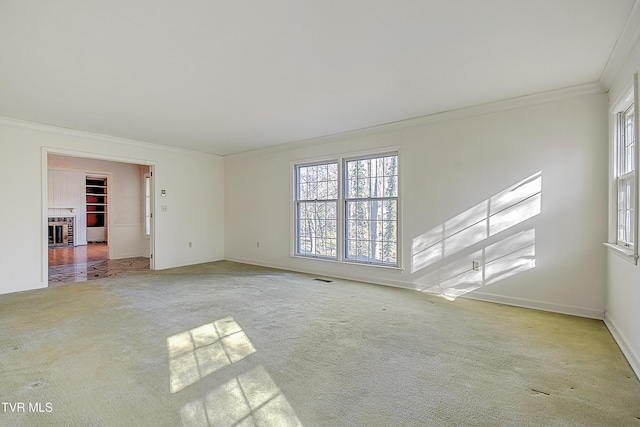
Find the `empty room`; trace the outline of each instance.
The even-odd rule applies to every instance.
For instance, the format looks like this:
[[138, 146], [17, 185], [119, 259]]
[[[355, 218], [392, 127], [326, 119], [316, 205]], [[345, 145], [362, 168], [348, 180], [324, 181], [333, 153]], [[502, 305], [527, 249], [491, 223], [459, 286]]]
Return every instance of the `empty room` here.
[[638, 117], [640, 58], [640, 0], [448, 1], [228, 2], [210, 1], [0, 1], [0, 197], [2, 208], [0, 259], [0, 426], [640, 426], [640, 315]]

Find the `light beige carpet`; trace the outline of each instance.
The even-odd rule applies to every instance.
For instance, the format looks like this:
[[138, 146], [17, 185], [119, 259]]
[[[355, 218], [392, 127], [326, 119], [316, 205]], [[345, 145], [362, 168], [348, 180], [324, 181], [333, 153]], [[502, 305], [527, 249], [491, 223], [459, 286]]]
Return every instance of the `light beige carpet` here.
[[640, 425], [640, 385], [603, 323], [598, 321], [461, 299], [452, 302], [418, 292], [340, 280], [327, 283], [313, 280], [311, 276], [227, 262], [221, 262], [117, 278], [110, 278], [22, 293], [0, 296], [0, 426], [178, 426], [182, 425], [263, 426], [627, 426]]

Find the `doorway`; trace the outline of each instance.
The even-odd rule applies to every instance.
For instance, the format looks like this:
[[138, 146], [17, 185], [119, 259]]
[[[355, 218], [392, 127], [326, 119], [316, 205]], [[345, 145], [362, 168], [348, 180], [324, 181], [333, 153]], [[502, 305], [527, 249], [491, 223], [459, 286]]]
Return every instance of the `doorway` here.
[[[53, 222], [65, 225], [55, 226], [47, 241], [47, 279], [49, 286], [90, 280], [105, 277], [126, 275], [153, 268], [152, 256], [153, 228], [151, 220], [153, 203], [152, 183], [152, 165], [116, 161], [109, 159], [88, 157], [62, 152], [46, 152], [47, 199], [46, 207], [47, 223]], [[68, 230], [62, 241], [55, 233], [59, 230]]]

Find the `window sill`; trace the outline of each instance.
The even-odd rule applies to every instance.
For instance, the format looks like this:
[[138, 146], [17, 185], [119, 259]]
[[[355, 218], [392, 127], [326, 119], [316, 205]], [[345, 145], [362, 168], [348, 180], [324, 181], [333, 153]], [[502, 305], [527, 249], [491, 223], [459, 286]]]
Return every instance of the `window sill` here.
[[638, 256], [632, 250], [615, 244], [609, 243], [603, 243], [608, 249], [611, 252], [621, 257], [634, 265], [638, 265]]
[[369, 267], [401, 272], [404, 271], [404, 268], [397, 266], [380, 264], [360, 262], [347, 260], [342, 260], [331, 258], [315, 257], [293, 254], [292, 258], [308, 260], [320, 261], [333, 263], [345, 265], [351, 265]]
[[398, 266], [372, 263], [362, 262], [347, 260], [345, 260], [341, 263], [348, 265], [357, 265], [361, 266], [378, 268], [396, 271], [404, 271], [403, 267]]

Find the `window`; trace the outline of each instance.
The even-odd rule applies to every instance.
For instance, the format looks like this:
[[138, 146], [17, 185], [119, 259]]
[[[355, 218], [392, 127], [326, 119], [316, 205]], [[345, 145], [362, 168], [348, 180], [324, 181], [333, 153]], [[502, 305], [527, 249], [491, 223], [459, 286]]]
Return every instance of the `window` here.
[[296, 254], [315, 257], [337, 258], [337, 232], [338, 166], [337, 162], [301, 166], [297, 166], [296, 177]]
[[635, 118], [634, 103], [625, 110], [621, 111], [617, 114], [617, 128], [615, 158], [616, 160], [615, 175], [617, 194], [617, 204], [616, 243], [621, 246], [632, 248], [634, 246], [635, 224], [635, 199], [636, 195], [635, 180]]
[[638, 104], [638, 73], [633, 76], [633, 87], [611, 108], [611, 125], [612, 131], [610, 140], [611, 144], [610, 170], [612, 171], [610, 178], [610, 189], [609, 242], [604, 244], [615, 253], [637, 265], [639, 259], [638, 246], [639, 201], [638, 196], [640, 184], [640, 177], [637, 172], [639, 161], [639, 153], [637, 148], [638, 134]]
[[151, 234], [151, 220], [152, 216], [151, 209], [151, 178], [150, 174], [144, 174], [145, 196], [145, 233], [148, 238]]
[[345, 209], [345, 258], [349, 260], [397, 265], [397, 218], [398, 184], [397, 154], [383, 157], [349, 160], [345, 161], [345, 180], [346, 186]]
[[393, 153], [371, 156], [342, 159], [295, 166], [294, 206], [295, 224], [294, 251], [295, 255], [371, 264], [394, 266], [399, 265], [398, 245], [398, 154]]

